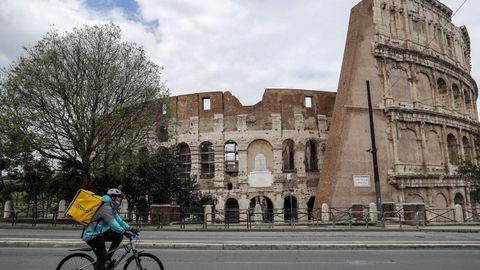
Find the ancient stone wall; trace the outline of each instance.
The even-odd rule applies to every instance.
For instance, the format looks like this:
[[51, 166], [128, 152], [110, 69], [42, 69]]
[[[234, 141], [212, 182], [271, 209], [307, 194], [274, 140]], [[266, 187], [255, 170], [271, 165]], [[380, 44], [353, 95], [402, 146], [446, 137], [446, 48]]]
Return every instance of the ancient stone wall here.
[[[470, 41], [465, 27], [457, 27], [451, 23], [452, 11], [438, 1], [402, 0], [364, 0], [352, 9], [346, 46], [336, 102], [318, 189], [316, 207], [325, 202], [335, 206], [349, 207], [354, 203], [368, 204], [375, 201], [372, 156], [367, 150], [371, 148], [367, 103], [366, 81], [371, 82], [382, 200], [386, 202], [404, 203], [421, 201], [428, 207], [451, 207], [462, 198], [465, 206], [469, 205], [469, 194], [467, 184], [455, 174], [455, 170], [463, 160], [477, 162], [474, 140], [474, 135], [478, 133], [478, 127], [476, 102], [479, 89], [470, 74]], [[356, 182], [356, 176], [369, 176], [368, 184]]]
[[328, 129], [336, 94], [331, 92], [285, 89], [266, 89], [261, 101], [252, 106], [244, 106], [230, 92], [214, 92], [200, 93], [171, 97], [167, 108], [172, 120], [169, 126], [169, 141], [152, 140], [149, 145], [154, 148], [164, 145], [181, 145], [186, 167], [199, 184], [202, 192], [214, 195], [217, 200], [216, 209], [223, 209], [237, 204], [240, 209], [248, 209], [258, 196], [267, 201], [270, 208], [283, 209], [286, 198], [292, 192], [298, 208], [307, 208], [309, 201], [312, 208], [318, 180]]

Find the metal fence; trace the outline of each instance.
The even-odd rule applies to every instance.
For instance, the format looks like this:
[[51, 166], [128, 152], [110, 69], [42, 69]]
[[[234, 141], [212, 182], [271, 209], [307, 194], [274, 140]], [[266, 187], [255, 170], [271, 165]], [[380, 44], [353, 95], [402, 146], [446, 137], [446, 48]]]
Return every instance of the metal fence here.
[[[185, 229], [194, 228], [198, 229], [221, 228], [229, 229], [234, 228], [260, 229], [265, 228], [273, 228], [277, 226], [289, 226], [293, 228], [297, 226], [307, 226], [311, 228], [345, 226], [351, 227], [356, 226], [363, 226], [368, 227], [377, 223], [375, 220], [378, 213], [371, 212], [367, 206], [360, 210], [354, 210], [350, 208], [331, 208], [326, 212], [321, 209], [304, 209], [300, 208], [284, 209], [270, 209], [256, 213], [254, 209], [238, 209], [214, 210], [208, 214], [202, 209], [172, 213], [157, 213], [149, 211], [141, 212], [119, 212], [123, 219], [137, 227], [152, 226], [159, 229], [164, 228], [170, 228]], [[419, 227], [424, 226], [446, 224], [454, 224], [480, 222], [480, 217], [477, 212], [464, 210], [463, 215], [464, 219], [460, 221], [455, 220], [455, 214], [454, 209], [437, 209], [429, 208], [411, 211], [400, 208], [393, 211], [384, 211], [381, 215], [380, 224], [395, 225], [401, 226], [407, 225]], [[3, 212], [1, 217], [0, 222], [14, 226], [21, 224], [34, 226], [41, 224], [55, 226], [60, 225], [81, 226], [64, 217], [56, 211], [37, 211], [30, 209], [15, 209], [8, 218], [3, 218]]]

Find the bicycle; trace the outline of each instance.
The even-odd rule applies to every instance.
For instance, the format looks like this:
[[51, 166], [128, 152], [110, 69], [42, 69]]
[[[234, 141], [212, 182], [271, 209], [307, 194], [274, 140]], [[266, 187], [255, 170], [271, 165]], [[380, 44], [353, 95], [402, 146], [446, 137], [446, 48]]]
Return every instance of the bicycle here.
[[[159, 258], [152, 254], [136, 250], [136, 241], [138, 241], [138, 233], [126, 238], [128, 238], [129, 242], [120, 246], [110, 253], [114, 252], [120, 249], [124, 249], [125, 251], [121, 256], [117, 256], [116, 260], [114, 260], [112, 264], [107, 266], [105, 270], [111, 270], [116, 269], [129, 254], [134, 253], [129, 257], [127, 258], [123, 270], [164, 270], [163, 265]], [[55, 270], [94, 270], [96, 261], [91, 256], [84, 252], [93, 251], [92, 248], [71, 249], [70, 251], [84, 251], [82, 252], [76, 252], [69, 255], [62, 259]]]

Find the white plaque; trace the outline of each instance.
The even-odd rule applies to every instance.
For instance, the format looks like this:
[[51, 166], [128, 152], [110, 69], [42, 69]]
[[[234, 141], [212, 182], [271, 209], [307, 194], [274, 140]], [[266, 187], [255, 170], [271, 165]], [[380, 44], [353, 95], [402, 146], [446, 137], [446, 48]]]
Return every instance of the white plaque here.
[[354, 186], [357, 187], [370, 187], [370, 176], [368, 175], [354, 175], [353, 178]]

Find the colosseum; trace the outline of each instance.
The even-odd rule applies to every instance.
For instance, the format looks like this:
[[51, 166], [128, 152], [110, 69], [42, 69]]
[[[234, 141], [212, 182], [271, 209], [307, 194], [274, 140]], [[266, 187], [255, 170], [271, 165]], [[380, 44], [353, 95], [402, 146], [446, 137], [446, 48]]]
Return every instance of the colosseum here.
[[[214, 195], [217, 209], [246, 209], [261, 205], [263, 212], [282, 211], [284, 216], [275, 214], [272, 219], [293, 219], [306, 220], [311, 218], [311, 209], [327, 205], [331, 207], [365, 206], [379, 201], [376, 197], [369, 119], [366, 84], [367, 79], [371, 88], [381, 202], [384, 207], [411, 204], [421, 204], [428, 208], [446, 209], [458, 204], [468, 210], [472, 205], [468, 184], [455, 173], [462, 161], [477, 162], [474, 138], [479, 128], [476, 104], [478, 88], [470, 73], [470, 43], [467, 28], [455, 26], [452, 22], [452, 10], [436, 0], [364, 0], [352, 8], [343, 61], [337, 93], [294, 89], [266, 89], [262, 100], [252, 106], [244, 106], [230, 92], [208, 92], [171, 97], [168, 106], [172, 119], [167, 131], [174, 136], [164, 137], [165, 145], [178, 145], [183, 164], [182, 173], [195, 177], [202, 192]], [[308, 215], [299, 215], [287, 211], [298, 209], [309, 209]]]

